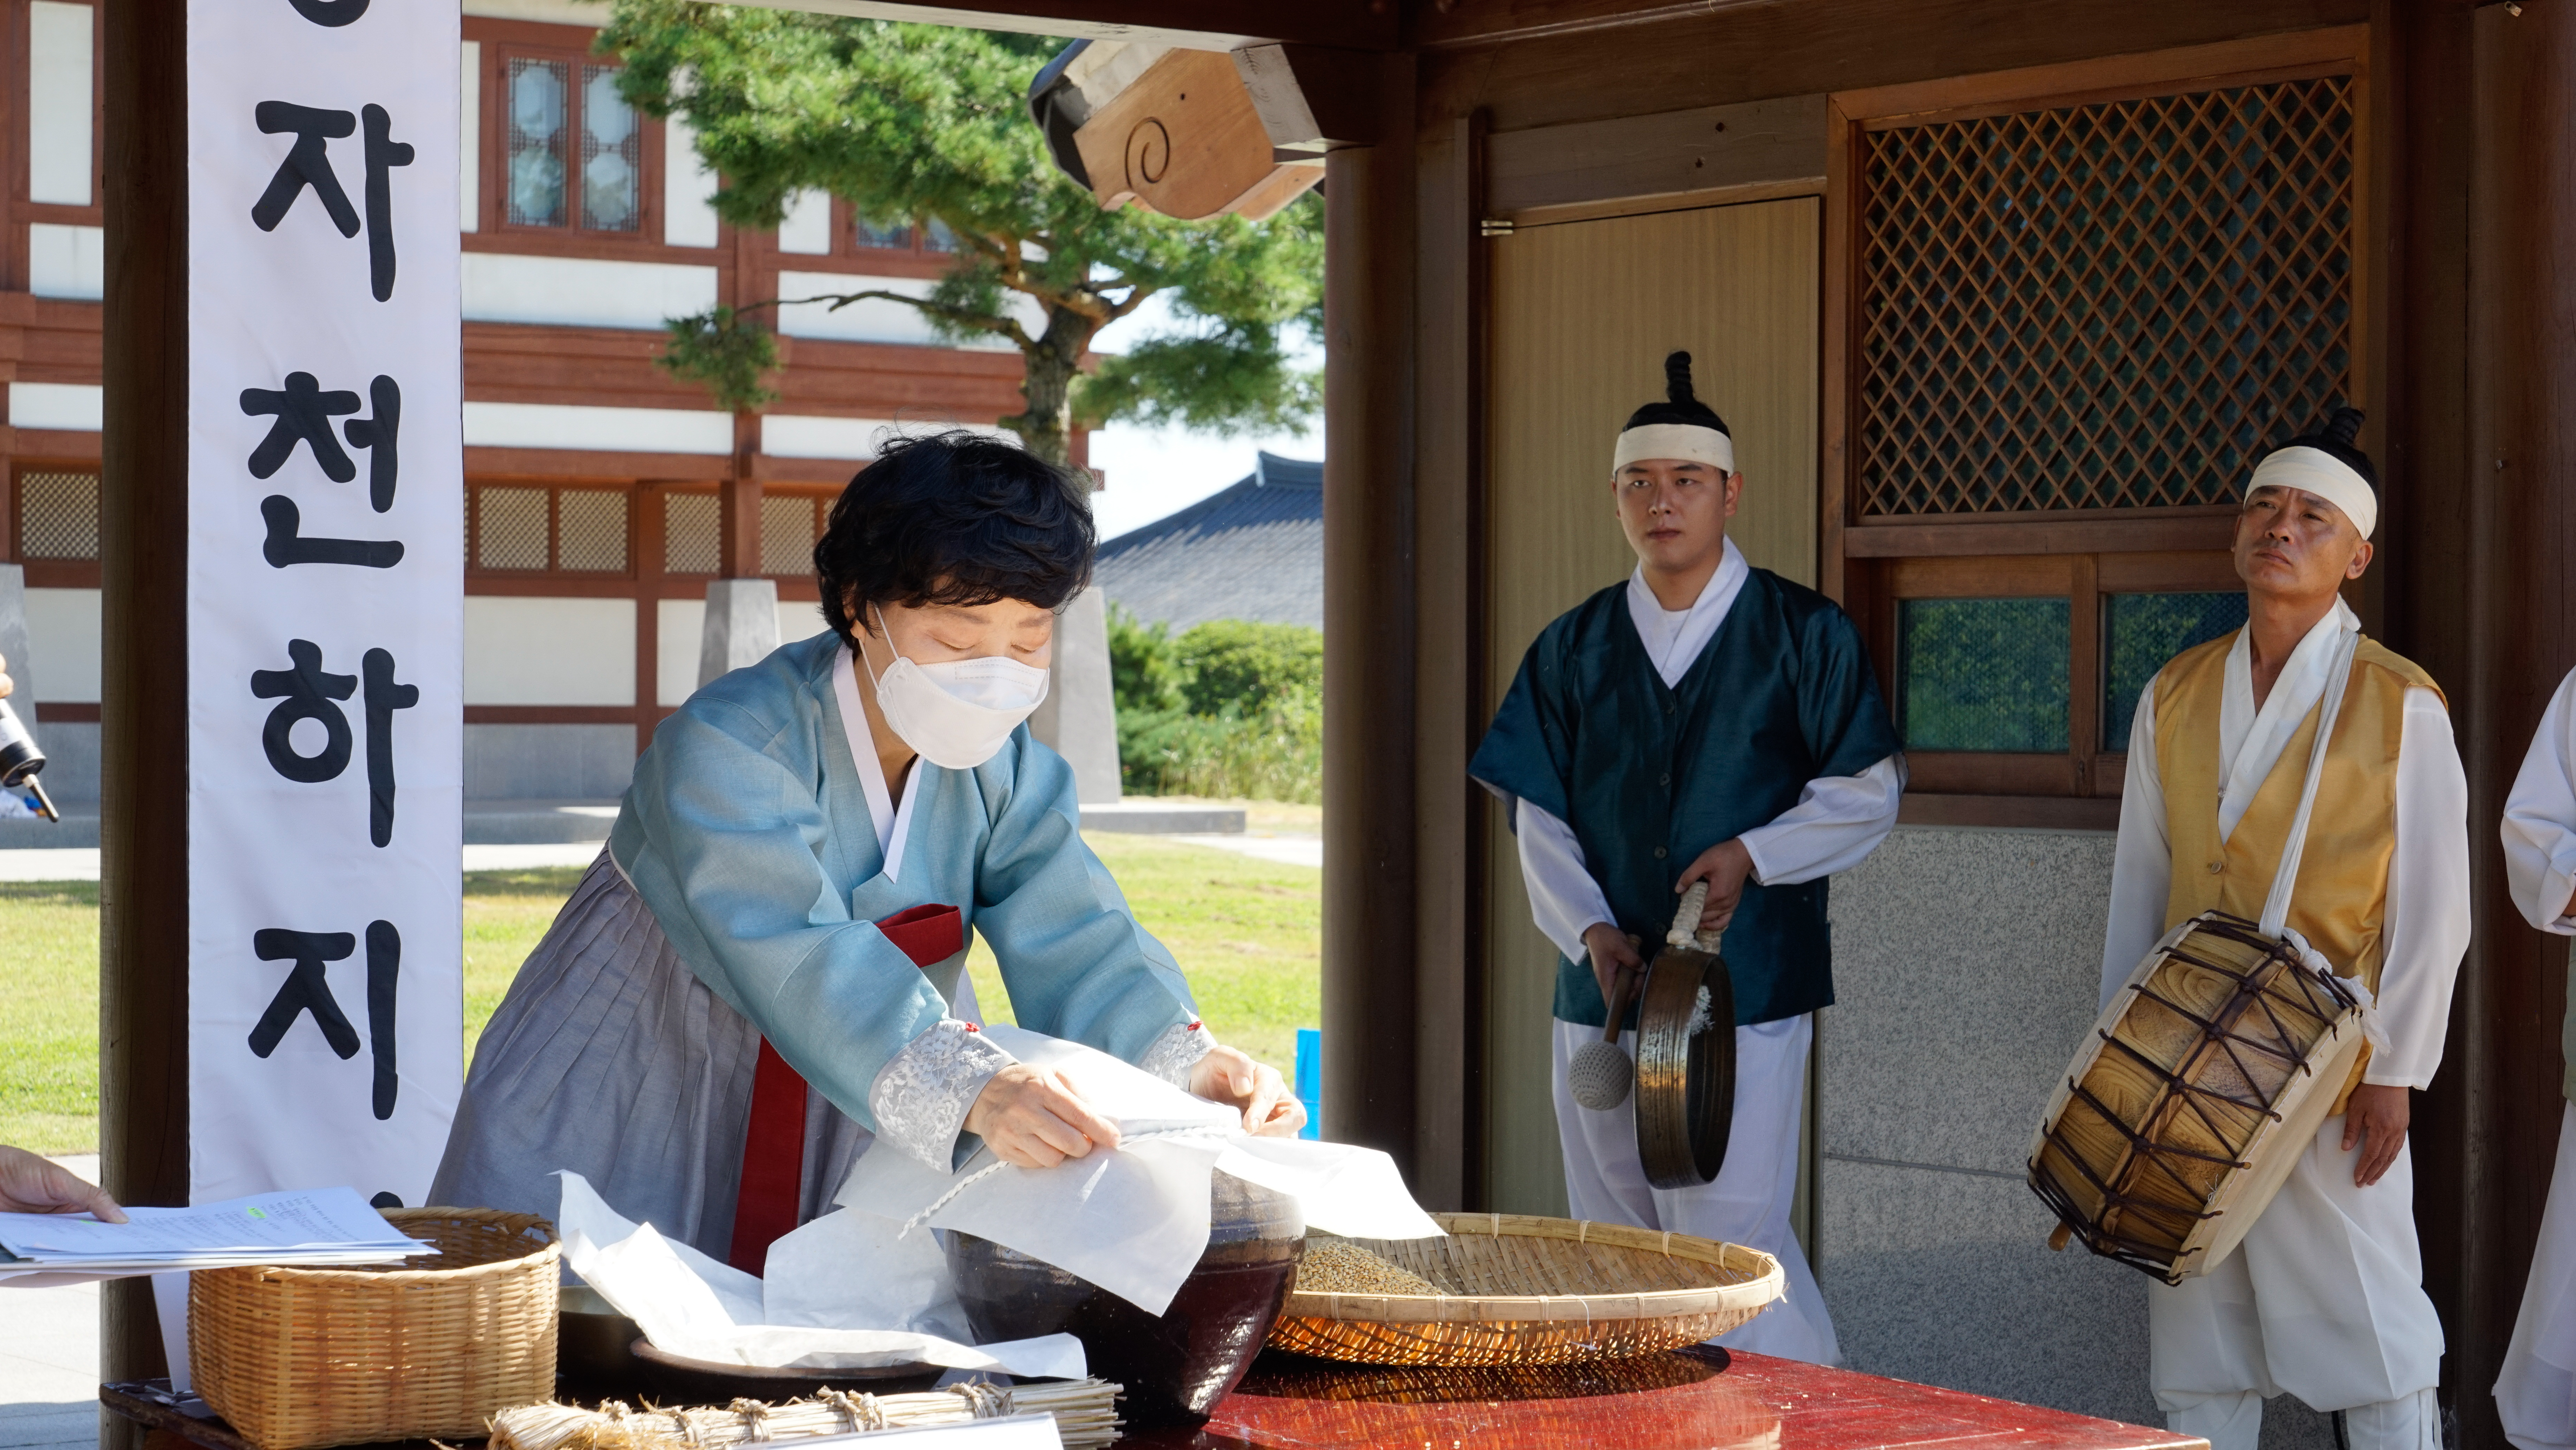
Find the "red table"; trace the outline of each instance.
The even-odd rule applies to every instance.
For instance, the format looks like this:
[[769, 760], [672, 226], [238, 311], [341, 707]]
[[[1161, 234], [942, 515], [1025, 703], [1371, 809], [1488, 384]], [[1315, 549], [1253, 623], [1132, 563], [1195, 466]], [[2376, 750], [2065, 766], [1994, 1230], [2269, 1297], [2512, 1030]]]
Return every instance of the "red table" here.
[[1342, 1447], [1502, 1450], [1579, 1445], [1595, 1450], [1854, 1450], [1935, 1446], [1948, 1450], [2182, 1450], [2207, 1443], [2171, 1432], [1763, 1356], [1683, 1353], [1607, 1365], [1539, 1371], [1377, 1370], [1267, 1355], [1199, 1432], [1146, 1432], [1121, 1443], [1170, 1450], [1336, 1450]]
[[[1406, 1370], [1337, 1365], [1268, 1353], [1203, 1429], [1133, 1432], [1120, 1445], [1149, 1450], [1509, 1450], [1577, 1445], [1593, 1450], [1885, 1450], [1889, 1446], [1946, 1450], [2206, 1450], [2206, 1442], [2164, 1431], [1763, 1356], [1692, 1351], [1600, 1365], [1517, 1371]], [[159, 1383], [104, 1385], [101, 1398], [109, 1409], [153, 1428], [156, 1450], [253, 1450], [221, 1422], [195, 1417]], [[431, 1450], [419, 1443], [376, 1450]]]

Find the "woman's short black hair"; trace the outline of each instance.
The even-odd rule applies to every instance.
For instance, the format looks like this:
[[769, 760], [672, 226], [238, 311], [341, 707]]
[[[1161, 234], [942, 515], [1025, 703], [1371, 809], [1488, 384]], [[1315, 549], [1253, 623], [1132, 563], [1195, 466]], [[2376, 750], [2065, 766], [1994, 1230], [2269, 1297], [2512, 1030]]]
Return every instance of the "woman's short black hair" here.
[[825, 618], [844, 643], [854, 643], [853, 605], [980, 605], [1013, 598], [1050, 609], [1060, 608], [1089, 582], [1097, 537], [1085, 492], [1069, 474], [1011, 444], [961, 430], [892, 440], [872, 464], [858, 472], [835, 503], [813, 555]]

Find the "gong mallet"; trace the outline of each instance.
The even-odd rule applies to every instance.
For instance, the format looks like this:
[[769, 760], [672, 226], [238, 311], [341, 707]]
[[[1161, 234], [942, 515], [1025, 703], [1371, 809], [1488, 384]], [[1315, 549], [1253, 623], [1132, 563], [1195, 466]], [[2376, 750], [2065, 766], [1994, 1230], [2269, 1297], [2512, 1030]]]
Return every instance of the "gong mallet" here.
[[[1617, 1044], [1640, 973], [1636, 967], [1622, 966], [1616, 975], [1602, 1039], [1581, 1045], [1568, 1064], [1569, 1090], [1579, 1106], [1592, 1111], [1612, 1111], [1627, 1102], [1633, 1088], [1634, 1068], [1630, 1058]], [[1697, 928], [1709, 888], [1704, 880], [1693, 884], [1685, 894], [1666, 938], [1668, 947], [1691, 948], [1697, 944]]]

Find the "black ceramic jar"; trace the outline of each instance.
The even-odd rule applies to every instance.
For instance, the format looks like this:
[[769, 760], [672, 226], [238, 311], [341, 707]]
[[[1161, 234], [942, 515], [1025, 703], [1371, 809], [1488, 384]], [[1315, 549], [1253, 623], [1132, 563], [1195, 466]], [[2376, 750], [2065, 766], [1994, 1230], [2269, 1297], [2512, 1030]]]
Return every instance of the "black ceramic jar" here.
[[1295, 1199], [1218, 1171], [1213, 1178], [1209, 1246], [1160, 1317], [1041, 1260], [971, 1235], [943, 1230], [945, 1252], [961, 1302], [980, 1343], [1066, 1332], [1083, 1342], [1091, 1375], [1124, 1385], [1123, 1417], [1137, 1426], [1203, 1422], [1249, 1368], [1281, 1309], [1304, 1245], [1303, 1218]]

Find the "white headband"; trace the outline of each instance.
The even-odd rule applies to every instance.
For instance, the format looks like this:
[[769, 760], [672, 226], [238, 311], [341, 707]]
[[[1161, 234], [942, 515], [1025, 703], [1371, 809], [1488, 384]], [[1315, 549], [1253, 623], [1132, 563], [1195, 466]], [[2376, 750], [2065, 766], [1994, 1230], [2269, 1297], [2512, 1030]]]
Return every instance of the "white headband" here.
[[2354, 468], [2323, 450], [2306, 446], [2290, 446], [2274, 451], [2257, 466], [2247, 484], [2246, 495], [2267, 486], [2297, 489], [2325, 499], [2342, 511], [2366, 541], [2375, 528], [2378, 505], [2375, 492]]
[[1701, 425], [1677, 424], [1647, 424], [1625, 429], [1618, 436], [1614, 453], [1614, 473], [1634, 462], [1654, 459], [1701, 462], [1731, 473], [1735, 472], [1731, 441], [1725, 433]]

